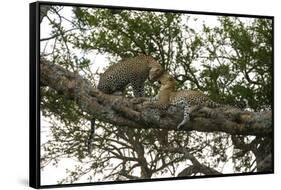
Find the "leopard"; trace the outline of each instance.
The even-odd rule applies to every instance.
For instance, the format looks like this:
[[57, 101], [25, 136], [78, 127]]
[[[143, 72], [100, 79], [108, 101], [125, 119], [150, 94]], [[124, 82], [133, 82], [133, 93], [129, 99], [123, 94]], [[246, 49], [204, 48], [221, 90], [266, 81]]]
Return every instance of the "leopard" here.
[[148, 79], [153, 82], [151, 79], [155, 78], [163, 73], [163, 69], [161, 65], [152, 56], [148, 55], [140, 54], [140, 55], [133, 57], [121, 60], [121, 61], [108, 67], [106, 71], [102, 74], [101, 74], [99, 82], [97, 88], [104, 93], [109, 94], [117, 93], [119, 92], [123, 93], [127, 86], [132, 86], [134, 97], [144, 97], [144, 85], [146, 80]]
[[178, 90], [176, 89], [177, 83], [173, 76], [168, 73], [169, 72], [164, 72], [164, 73], [157, 77], [153, 79], [159, 82], [161, 86], [160, 87], [159, 91], [156, 97], [150, 99], [150, 101], [146, 102], [145, 101], [144, 107], [156, 108], [161, 109], [165, 109], [170, 105], [178, 106], [182, 108], [183, 110], [184, 115], [183, 116], [183, 120], [177, 125], [177, 129], [181, 129], [190, 119], [190, 113], [196, 109], [200, 107], [205, 107], [214, 108], [223, 107], [224, 105], [217, 103], [213, 101], [206, 95], [200, 91], [194, 90]]
[[[148, 79], [153, 82], [153, 78], [156, 78], [164, 72], [164, 71], [160, 63], [155, 59], [151, 55], [140, 54], [134, 57], [124, 59], [115, 64], [112, 65], [107, 68], [104, 73], [100, 75], [100, 79], [98, 84], [97, 89], [106, 94], [114, 94], [116, 95], [123, 94], [127, 86], [132, 86], [134, 97], [144, 97], [144, 85], [146, 80]], [[95, 119], [93, 118], [91, 122], [90, 134], [87, 142], [88, 151], [90, 154], [93, 149], [92, 147], [95, 128]]]

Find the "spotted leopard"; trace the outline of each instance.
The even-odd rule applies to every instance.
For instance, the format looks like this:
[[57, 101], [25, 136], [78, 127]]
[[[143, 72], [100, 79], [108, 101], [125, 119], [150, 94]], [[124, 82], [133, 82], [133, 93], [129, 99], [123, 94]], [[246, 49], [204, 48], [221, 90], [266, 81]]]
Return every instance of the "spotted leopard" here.
[[190, 114], [195, 107], [198, 106], [203, 106], [213, 108], [220, 107], [224, 106], [213, 101], [207, 96], [201, 92], [192, 90], [183, 90], [177, 91], [176, 88], [176, 82], [174, 78], [166, 72], [165, 72], [156, 79], [155, 80], [159, 81], [161, 84], [157, 97], [157, 101], [154, 101], [151, 105], [151, 101], [148, 105], [145, 106], [150, 107], [154, 107], [162, 109], [166, 109], [168, 105], [173, 105], [182, 107], [184, 111], [184, 116], [182, 122], [177, 126], [178, 130], [180, 128], [190, 120]]
[[[149, 78], [155, 78], [163, 73], [163, 70], [161, 66], [153, 57], [146, 55], [141, 54], [135, 57], [129, 58], [112, 65], [102, 74], [101, 74], [99, 82], [97, 88], [101, 91], [107, 94], [112, 94], [116, 92], [123, 92], [128, 85], [132, 86], [135, 97], [144, 97], [144, 82]], [[151, 70], [152, 74], [150, 76], [149, 73]]]
[[[135, 57], [125, 59], [119, 62], [108, 67], [106, 71], [102, 74], [101, 74], [99, 82], [97, 88], [104, 93], [111, 94], [119, 92], [123, 92], [128, 85], [132, 85], [134, 96], [137, 97], [144, 97], [144, 83], [148, 78], [151, 79], [156, 78], [164, 72], [161, 66], [152, 56], [142, 54]], [[90, 153], [93, 149], [92, 147], [95, 128], [95, 119], [93, 118], [91, 122], [91, 127], [88, 140], [87, 141], [88, 152]]]

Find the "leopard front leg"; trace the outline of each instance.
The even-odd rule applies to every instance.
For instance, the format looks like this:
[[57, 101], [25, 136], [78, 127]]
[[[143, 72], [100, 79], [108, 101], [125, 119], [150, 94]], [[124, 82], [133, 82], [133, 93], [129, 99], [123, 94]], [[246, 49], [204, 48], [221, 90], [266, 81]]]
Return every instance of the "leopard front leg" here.
[[136, 81], [132, 81], [131, 83], [133, 90], [134, 96], [137, 97], [144, 97], [144, 80], [134, 80]]
[[184, 116], [182, 121], [179, 125], [178, 123], [177, 129], [179, 129], [183, 126], [188, 122], [190, 121], [190, 114], [193, 112], [195, 112], [201, 109], [201, 106], [199, 105], [193, 105], [191, 106], [190, 104], [186, 103], [181, 103], [180, 102], [181, 106], [185, 107], [183, 108], [184, 110]]
[[186, 104], [184, 107], [184, 116], [182, 121], [179, 125], [178, 123], [177, 129], [179, 129], [189, 121], [190, 121], [190, 118], [191, 108], [189, 104]]

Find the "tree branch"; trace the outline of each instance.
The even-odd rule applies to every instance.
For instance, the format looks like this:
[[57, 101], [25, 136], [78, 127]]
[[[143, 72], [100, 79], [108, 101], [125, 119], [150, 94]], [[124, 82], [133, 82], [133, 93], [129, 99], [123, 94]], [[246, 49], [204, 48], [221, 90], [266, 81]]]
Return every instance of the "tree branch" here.
[[171, 153], [177, 153], [184, 154], [184, 158], [190, 160], [192, 164], [193, 165], [189, 166], [181, 171], [178, 175], [178, 177], [196, 175], [194, 174], [201, 173], [202, 173], [206, 175], [221, 175], [223, 174], [214, 169], [205, 165], [200, 163], [196, 157], [191, 154], [189, 149], [185, 148], [180, 148], [168, 147], [164, 149]]
[[[125, 97], [105, 94], [99, 91], [87, 80], [76, 73], [71, 72], [56, 64], [52, 64], [47, 60], [41, 58], [40, 69], [40, 75], [41, 83], [55, 90], [59, 93], [62, 93], [66, 98], [73, 99], [81, 109], [99, 120], [113, 124], [117, 126], [126, 126], [134, 128], [154, 128], [170, 130], [176, 130], [177, 124], [181, 122], [183, 115], [181, 108], [171, 107], [164, 111], [155, 109], [145, 108], [140, 104], [134, 103], [139, 101], [136, 97], [130, 99]], [[272, 132], [272, 115], [271, 111], [265, 112], [247, 112], [227, 107], [213, 109], [203, 108], [191, 113], [191, 121], [186, 124], [181, 130], [189, 131], [194, 130], [204, 132], [213, 132], [218, 131], [233, 134], [263, 136], [269, 136]]]

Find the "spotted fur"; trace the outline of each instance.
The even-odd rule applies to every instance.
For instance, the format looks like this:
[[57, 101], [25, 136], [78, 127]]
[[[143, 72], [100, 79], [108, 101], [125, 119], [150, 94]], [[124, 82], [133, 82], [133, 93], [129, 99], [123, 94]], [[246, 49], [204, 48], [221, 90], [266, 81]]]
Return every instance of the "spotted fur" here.
[[157, 80], [161, 83], [161, 86], [158, 95], [158, 100], [154, 103], [152, 107], [157, 107], [163, 109], [167, 108], [168, 105], [172, 105], [179, 106], [184, 109], [184, 117], [182, 121], [177, 127], [178, 129], [190, 120], [190, 114], [192, 111], [192, 107], [197, 106], [204, 106], [212, 108], [220, 107], [223, 106], [219, 104], [211, 100], [211, 99], [201, 92], [192, 90], [186, 90], [176, 91], [176, 82], [174, 78], [170, 75], [167, 73], [163, 73], [161, 76], [156, 79]]
[[170, 104], [183, 107], [184, 113], [184, 117], [182, 121], [177, 127], [178, 129], [190, 120], [190, 114], [192, 111], [192, 107], [195, 106], [204, 106], [212, 108], [221, 107], [221, 105], [211, 100], [204, 94], [202, 92], [190, 90], [184, 90], [176, 92], [175, 92], [171, 94], [170, 100]]
[[147, 78], [148, 80], [150, 70], [154, 72], [151, 78], [155, 78], [154, 74], [159, 75], [163, 73], [163, 70], [161, 66], [153, 57], [145, 55], [140, 55], [135, 57], [126, 59], [119, 62], [110, 66], [100, 77], [99, 83], [97, 88], [101, 91], [108, 94], [112, 94], [116, 92], [123, 92], [127, 86], [127, 85], [131, 85], [133, 89], [134, 95], [136, 97], [144, 97], [144, 83]]

